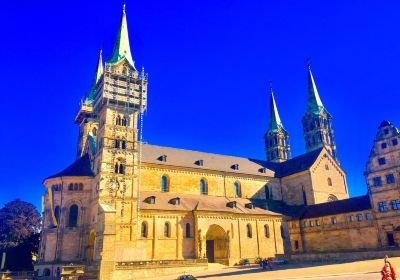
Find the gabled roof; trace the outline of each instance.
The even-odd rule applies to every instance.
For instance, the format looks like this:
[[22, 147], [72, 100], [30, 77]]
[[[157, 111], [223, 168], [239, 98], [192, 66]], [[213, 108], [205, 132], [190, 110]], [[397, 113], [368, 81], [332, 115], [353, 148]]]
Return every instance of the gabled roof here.
[[52, 178], [62, 177], [83, 176], [94, 177], [94, 174], [91, 168], [91, 164], [89, 156], [89, 154], [85, 154], [69, 166], [60, 172], [46, 178], [45, 180]]
[[300, 172], [307, 170], [312, 166], [317, 159], [321, 152], [324, 148], [320, 148], [315, 150], [298, 156], [283, 162], [278, 165], [278, 170], [277, 168], [276, 173], [277, 177], [284, 177]]
[[369, 195], [363, 195], [365, 196], [360, 196], [342, 200], [340, 200], [307, 206], [303, 212], [299, 217], [299, 218], [303, 219], [310, 218], [340, 214], [344, 213], [357, 212], [371, 209], [372, 207], [370, 203]]

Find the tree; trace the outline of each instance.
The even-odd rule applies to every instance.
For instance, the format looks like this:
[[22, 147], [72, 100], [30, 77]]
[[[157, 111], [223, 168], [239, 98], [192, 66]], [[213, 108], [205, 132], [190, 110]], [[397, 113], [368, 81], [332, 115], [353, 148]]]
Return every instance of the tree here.
[[0, 209], [0, 249], [5, 249], [17, 246], [32, 235], [40, 232], [41, 224], [41, 218], [39, 213], [36, 209], [35, 206], [30, 203], [23, 201], [17, 199], [5, 204], [5, 206]]
[[19, 200], [15, 200], [8, 203], [2, 208], [0, 210], [0, 252], [6, 252], [6, 258], [5, 269], [14, 270], [33, 270], [32, 256], [38, 253], [41, 224], [41, 218], [39, 213], [31, 203]]

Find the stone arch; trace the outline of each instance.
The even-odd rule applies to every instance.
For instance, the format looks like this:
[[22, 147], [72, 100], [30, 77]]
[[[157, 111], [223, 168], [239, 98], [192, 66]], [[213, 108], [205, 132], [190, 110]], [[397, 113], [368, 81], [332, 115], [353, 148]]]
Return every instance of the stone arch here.
[[208, 262], [225, 264], [226, 266], [229, 262], [229, 240], [227, 232], [219, 225], [213, 224], [208, 229], [206, 235], [206, 254]]
[[327, 199], [328, 202], [337, 201], [338, 199], [335, 195], [331, 194], [328, 196], [328, 201]]

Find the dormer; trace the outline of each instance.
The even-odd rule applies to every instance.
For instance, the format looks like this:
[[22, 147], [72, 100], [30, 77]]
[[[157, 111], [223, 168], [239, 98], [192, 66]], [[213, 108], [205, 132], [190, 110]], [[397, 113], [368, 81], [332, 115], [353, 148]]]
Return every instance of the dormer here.
[[204, 165], [204, 161], [201, 159], [196, 161], [195, 162], [194, 164], [198, 166], [203, 166]]
[[180, 205], [180, 199], [181, 198], [177, 197], [175, 198], [174, 198], [170, 200], [169, 201], [170, 204], [174, 205], [178, 206], [176, 205]]
[[166, 162], [167, 160], [167, 155], [162, 155], [158, 157], [157, 160], [161, 161], [162, 162]]
[[231, 201], [227, 203], [226, 206], [233, 209], [233, 208], [237, 208], [237, 202], [235, 201]]
[[246, 203], [245, 206], [246, 208], [251, 209], [255, 209], [255, 205], [252, 203]]
[[239, 164], [233, 164], [231, 167], [231, 169], [235, 170], [239, 170]]
[[146, 203], [151, 204], [155, 204], [155, 201], [156, 197], [154, 196], [149, 196], [151, 197], [147, 197], [144, 201]]

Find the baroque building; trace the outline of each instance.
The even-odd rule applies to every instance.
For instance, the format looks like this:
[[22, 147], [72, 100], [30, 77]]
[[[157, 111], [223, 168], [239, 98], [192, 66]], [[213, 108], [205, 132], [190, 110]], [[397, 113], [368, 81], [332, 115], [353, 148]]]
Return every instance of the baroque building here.
[[[277, 257], [319, 251], [339, 250], [343, 248], [375, 248], [396, 242], [399, 223], [391, 221], [387, 204], [396, 194], [393, 182], [397, 182], [395, 170], [399, 163], [393, 159], [397, 153], [397, 130], [389, 122], [382, 125], [366, 171], [370, 196], [349, 198], [345, 172], [338, 163], [331, 116], [322, 104], [310, 69], [308, 69], [308, 106], [303, 121], [306, 153], [292, 158], [288, 133], [284, 128], [279, 115], [273, 92], [270, 85], [270, 119], [265, 138], [266, 160], [238, 157], [145, 144], [141, 140], [143, 112], [147, 109], [148, 79], [143, 67], [138, 72], [131, 52], [126, 14], [124, 5], [113, 53], [104, 64], [100, 51], [91, 87], [74, 119], [79, 128], [77, 159], [65, 169], [43, 180], [45, 188], [43, 222], [38, 262], [35, 267], [39, 278], [66, 276], [72, 279], [140, 279], [160, 275], [205, 269], [209, 263], [236, 264], [245, 259], [253, 260], [257, 257]], [[356, 216], [360, 224], [348, 224], [348, 216], [353, 222]], [[370, 234], [376, 234], [376, 241], [366, 240]], [[365, 240], [355, 241], [358, 234], [365, 236]], [[334, 241], [327, 244], [326, 237]], [[397, 200], [389, 205], [397, 206]], [[337, 237], [344, 232], [343, 238]]]

